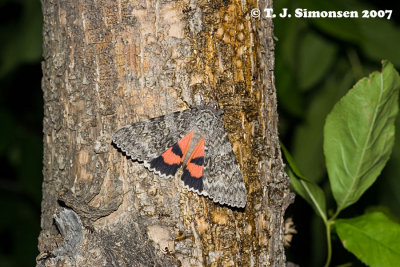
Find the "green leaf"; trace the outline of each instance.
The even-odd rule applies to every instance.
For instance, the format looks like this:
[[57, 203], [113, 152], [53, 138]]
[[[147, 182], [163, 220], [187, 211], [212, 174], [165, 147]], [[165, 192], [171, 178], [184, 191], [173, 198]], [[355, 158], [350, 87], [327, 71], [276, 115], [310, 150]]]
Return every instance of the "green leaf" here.
[[[307, 24], [305, 22], [294, 19], [283, 19], [278, 17], [275, 26], [274, 32], [279, 40], [280, 45], [276, 47], [276, 64], [275, 69], [277, 93], [280, 105], [284, 110], [294, 116], [299, 117], [303, 114], [303, 98], [298, 87], [298, 83], [293, 79], [289, 79], [287, 78], [297, 76], [298, 50], [298, 39], [303, 36], [300, 31], [305, 28]], [[284, 0], [276, 4], [282, 7], [277, 7], [278, 10], [291, 4], [290, 1]]]
[[297, 86], [297, 85], [293, 79], [288, 79], [287, 77], [295, 76], [294, 71], [293, 73], [284, 61], [282, 60], [276, 63], [276, 78], [277, 94], [279, 101], [281, 110], [283, 109], [290, 114], [294, 116], [300, 117], [303, 113], [304, 106], [303, 103], [303, 98]]
[[[279, 40], [280, 45], [276, 46], [276, 56], [281, 57], [281, 61], [287, 62], [288, 68], [292, 70], [296, 70], [298, 63], [298, 47], [299, 39], [303, 37], [304, 31], [307, 31], [308, 23], [304, 20], [299, 20], [295, 18], [280, 18], [278, 15], [274, 20], [274, 32], [276, 36]], [[275, 10], [282, 10], [282, 8], [287, 8], [291, 10], [296, 8], [297, 4], [290, 0], [284, 0], [280, 1], [274, 1]], [[275, 63], [279, 63], [278, 61]]]
[[363, 22], [359, 24], [361, 31], [365, 37], [365, 41], [359, 43], [359, 44], [368, 57], [374, 60], [378, 60], [382, 58], [389, 59], [392, 63], [399, 67], [400, 63], [400, 55], [398, 52], [398, 45], [400, 42], [400, 31], [399, 27], [395, 27], [393, 23], [388, 20], [384, 20], [378, 18], [372, 19], [363, 20]]
[[366, 214], [369, 213], [373, 213], [378, 212], [382, 213], [388, 218], [392, 220], [393, 222], [400, 223], [400, 218], [397, 217], [395, 213], [393, 213], [391, 209], [386, 206], [378, 205], [374, 205], [376, 206], [370, 206], [366, 208], [364, 213]]
[[390, 267], [399, 266], [400, 260], [400, 225], [387, 218], [382, 212], [374, 212], [350, 219], [338, 219], [335, 223], [337, 232], [342, 242], [343, 246], [363, 262], [369, 266]]
[[324, 129], [324, 151], [332, 191], [338, 206], [338, 212], [356, 202], [360, 197], [372, 184], [376, 179], [389, 159], [394, 142], [394, 133], [395, 129], [394, 122], [398, 112], [398, 93], [400, 85], [400, 77], [391, 63], [384, 61], [382, 73], [374, 72], [367, 78], [361, 79], [334, 107], [332, 112], [328, 115]]
[[[313, 182], [302, 174], [300, 170], [297, 166], [292, 157], [281, 141], [280, 145], [286, 159], [288, 163], [290, 168], [287, 169], [287, 172], [290, 178], [291, 184], [295, 192], [305, 199], [312, 207], [319, 216], [325, 221], [327, 220], [326, 211], [326, 203], [325, 196], [323, 191], [317, 184]], [[298, 176], [301, 179], [297, 179]]]
[[[382, 205], [389, 207], [396, 215], [400, 217], [400, 185], [398, 177], [400, 172], [400, 131], [396, 131], [395, 142], [393, 149], [392, 155], [383, 172], [381, 176], [380, 181], [377, 185], [377, 197], [376, 201]], [[400, 129], [400, 119], [397, 117], [396, 124], [396, 129]]]
[[335, 267], [350, 267], [354, 265], [351, 263], [345, 263], [343, 264], [338, 265]]
[[290, 178], [291, 184], [296, 193], [305, 199], [312, 207], [317, 214], [325, 221], [327, 220], [326, 211], [326, 202], [324, 193], [320, 187], [316, 184], [312, 182], [301, 179], [297, 179], [296, 175], [289, 168], [287, 172]]
[[[354, 21], [357, 19], [349, 19], [327, 18], [322, 19], [314, 18], [313, 19], [309, 18], [313, 25], [323, 32], [328, 34], [336, 38], [339, 38], [348, 42], [358, 42], [364, 38], [364, 37], [360, 31], [359, 25]], [[318, 11], [335, 10], [357, 10], [359, 7], [357, 3], [352, 2], [350, 6], [345, 2], [349, 1], [330, 1], [308, 0], [301, 0], [298, 6], [309, 11], [313, 11], [320, 10]]]
[[296, 176], [304, 180], [309, 181], [310, 181], [308, 178], [303, 175], [302, 174], [300, 170], [296, 164], [293, 158], [282, 142], [280, 142], [280, 145], [286, 159], [288, 163], [290, 168]]
[[299, 69], [298, 76], [299, 86], [304, 90], [308, 90], [319, 81], [325, 74], [329, 69], [334, 62], [336, 57], [337, 47], [330, 42], [326, 40], [321, 36], [313, 33], [308, 33], [302, 40], [300, 47], [300, 57], [298, 69]]
[[13, 24], [0, 25], [0, 34], [3, 36], [7, 36], [0, 45], [0, 59], [1, 63], [0, 68], [0, 77], [4, 77], [9, 72], [16, 68], [20, 64], [36, 62], [40, 60], [42, 53], [42, 21], [40, 1], [22, 0], [17, 3], [21, 5], [22, 11], [20, 17], [16, 18], [17, 22]]
[[305, 176], [310, 177], [313, 181], [318, 183], [326, 174], [325, 159], [323, 153], [323, 130], [326, 117], [333, 107], [336, 102], [347, 92], [349, 87], [355, 82], [352, 73], [348, 71], [350, 67], [347, 62], [340, 59], [335, 68], [326, 79], [326, 82], [320, 87], [318, 91], [309, 103], [304, 122], [299, 125], [295, 130], [293, 137], [292, 149], [293, 157]]

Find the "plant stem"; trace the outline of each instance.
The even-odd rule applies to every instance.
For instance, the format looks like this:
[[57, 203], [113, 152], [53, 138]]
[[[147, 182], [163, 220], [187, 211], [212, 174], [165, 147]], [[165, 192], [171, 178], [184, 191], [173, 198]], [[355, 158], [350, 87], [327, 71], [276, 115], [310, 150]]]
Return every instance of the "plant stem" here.
[[343, 209], [340, 207], [338, 207], [335, 213], [329, 220], [332, 222], [334, 221], [341, 211]]
[[329, 267], [331, 259], [332, 253], [331, 236], [331, 228], [332, 222], [333, 221], [329, 220], [325, 222], [326, 231], [327, 247], [327, 258], [324, 267]]

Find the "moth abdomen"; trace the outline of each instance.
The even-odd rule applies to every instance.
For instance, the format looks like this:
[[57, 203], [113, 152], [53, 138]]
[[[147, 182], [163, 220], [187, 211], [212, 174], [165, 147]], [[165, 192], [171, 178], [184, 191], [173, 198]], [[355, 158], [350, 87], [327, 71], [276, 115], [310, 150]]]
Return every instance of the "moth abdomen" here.
[[203, 196], [207, 196], [215, 202], [241, 208], [246, 206], [246, 190], [241, 172], [224, 128], [224, 123], [221, 117], [223, 111], [215, 109], [209, 106], [201, 106], [136, 123], [123, 127], [113, 135], [113, 143], [134, 160], [144, 162], [145, 167], [164, 177], [173, 177], [183, 164], [181, 180], [184, 187]]

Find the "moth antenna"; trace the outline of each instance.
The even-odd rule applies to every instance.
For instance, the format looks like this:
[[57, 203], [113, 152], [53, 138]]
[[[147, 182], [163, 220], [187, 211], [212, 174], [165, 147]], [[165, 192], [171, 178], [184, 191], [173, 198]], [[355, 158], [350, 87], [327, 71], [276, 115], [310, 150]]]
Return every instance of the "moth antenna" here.
[[[224, 113], [224, 109], [217, 109], [218, 101], [211, 101], [208, 105], [204, 104], [202, 95], [197, 93], [193, 99], [193, 103], [201, 104], [190, 109], [176, 112], [134, 123], [121, 128], [113, 134], [112, 140], [116, 147], [132, 159], [143, 163], [146, 168], [163, 177], [173, 177], [183, 164], [183, 171], [181, 180], [185, 188], [200, 195], [208, 197], [220, 205], [227, 205], [233, 208], [245, 208], [247, 200], [245, 183], [236, 158], [226, 132], [223, 119], [220, 115]], [[189, 159], [184, 163], [187, 153], [191, 153]], [[190, 142], [197, 143], [193, 148]], [[201, 141], [197, 139], [202, 136]]]

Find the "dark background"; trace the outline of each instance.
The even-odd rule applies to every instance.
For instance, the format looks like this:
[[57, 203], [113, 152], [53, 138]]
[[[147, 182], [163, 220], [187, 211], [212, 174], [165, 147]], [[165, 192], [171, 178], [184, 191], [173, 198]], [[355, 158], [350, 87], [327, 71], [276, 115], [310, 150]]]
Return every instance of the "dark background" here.
[[[280, 137], [294, 157], [304, 174], [319, 184], [328, 193], [328, 209], [333, 212], [335, 205], [330, 194], [322, 150], [322, 131], [325, 118], [335, 103], [360, 78], [366, 76], [372, 71], [381, 69], [381, 59], [388, 59], [400, 70], [400, 47], [399, 6], [390, 1], [371, 0], [367, 1], [340, 0], [330, 1], [311, 0], [303, 1], [275, 0], [275, 10], [288, 7], [290, 12], [299, 7], [311, 10], [372, 10], [393, 9], [392, 19], [298, 19], [274, 19], [276, 41], [276, 82], [280, 119]], [[37, 253], [37, 239], [40, 229], [40, 211], [42, 172], [42, 127], [43, 105], [41, 83], [41, 35], [42, 15], [39, 0], [0, 0], [0, 171], [0, 266], [34, 266]], [[292, 217], [299, 233], [294, 236], [291, 247], [287, 249], [288, 260], [304, 266], [322, 266], [326, 253], [323, 225], [320, 219], [314, 215], [312, 210], [300, 197], [296, 197], [296, 202], [288, 208], [287, 217]], [[398, 129], [392, 158], [377, 181], [356, 204], [347, 209], [340, 216], [344, 218], [361, 215], [367, 208], [379, 205], [384, 206], [400, 219], [400, 138]], [[352, 262], [354, 266], [362, 266], [357, 259], [345, 250], [334, 235], [333, 240], [334, 247], [332, 266]]]
[[0, 7], [0, 162], [0, 266], [34, 266], [37, 253], [37, 240], [40, 228], [40, 215], [42, 168], [42, 128], [43, 104], [41, 86], [41, 36], [42, 18], [40, 0], [20, 0], [14, 1], [0, 0]]
[[[399, 1], [362, 1], [344, 0], [326, 1], [316, 0], [298, 1], [276, 0], [274, 9], [288, 8], [292, 10], [299, 8], [305, 8], [309, 10], [345, 10], [350, 11], [373, 10], [393, 10], [391, 19], [382, 18], [334, 19], [274, 19], [275, 33], [278, 39], [276, 43], [276, 84], [278, 96], [279, 127], [281, 140], [292, 154], [297, 164], [306, 176], [320, 185], [328, 196], [327, 203], [328, 213], [331, 217], [336, 207], [330, 191], [328, 178], [326, 172], [322, 147], [323, 141], [323, 126], [327, 115], [336, 103], [360, 78], [368, 76], [372, 71], [381, 71], [381, 60], [386, 59], [392, 62], [397, 70], [400, 70], [400, 30]], [[289, 207], [286, 216], [293, 218], [298, 234], [294, 236], [291, 247], [287, 249], [287, 259], [302, 266], [323, 266], [326, 256], [325, 230], [322, 221], [301, 197], [296, 196], [295, 203]], [[385, 209], [395, 217], [400, 218], [400, 122], [397, 118], [396, 127], [396, 141], [391, 158], [383, 172], [357, 203], [344, 210], [339, 217], [346, 218], [362, 215], [366, 209], [376, 208]], [[343, 248], [335, 233], [332, 238], [333, 248], [332, 266], [349, 263], [353, 266], [365, 266]]]

